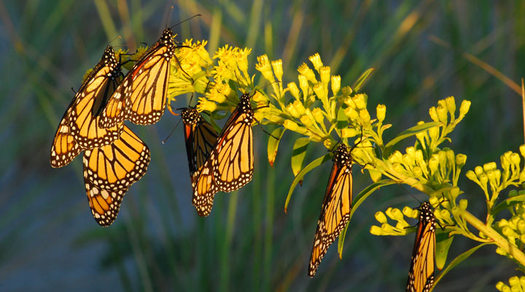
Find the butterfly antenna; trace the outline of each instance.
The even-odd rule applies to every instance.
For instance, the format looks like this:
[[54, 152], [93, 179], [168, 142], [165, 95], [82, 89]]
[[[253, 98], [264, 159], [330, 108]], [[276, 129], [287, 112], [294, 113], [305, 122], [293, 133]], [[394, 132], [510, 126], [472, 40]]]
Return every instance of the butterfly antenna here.
[[173, 134], [180, 123], [182, 119], [179, 119], [179, 120], [176, 124], [172, 129], [166, 138], [161, 141], [161, 144], [165, 144], [167, 141], [172, 135]]
[[169, 27], [171, 29], [176, 26], [181, 24], [194, 18], [202, 16], [201, 14], [196, 14], [192, 16], [176, 23]]

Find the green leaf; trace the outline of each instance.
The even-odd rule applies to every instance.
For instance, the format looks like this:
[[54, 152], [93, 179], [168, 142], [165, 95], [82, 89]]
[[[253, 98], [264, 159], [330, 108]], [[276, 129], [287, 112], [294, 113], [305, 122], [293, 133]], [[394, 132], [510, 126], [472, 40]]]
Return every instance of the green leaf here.
[[457, 257], [453, 260], [451, 262], [439, 275], [436, 279], [435, 278], [434, 284], [431, 290], [432, 291], [434, 287], [436, 287], [437, 283], [453, 268], [457, 266], [460, 263], [465, 260], [469, 257], [476, 251], [483, 246], [490, 244], [491, 243], [482, 243], [464, 252]]
[[396, 137], [387, 143], [385, 147], [385, 155], [388, 156], [391, 152], [391, 150], [396, 144], [405, 139], [427, 130], [433, 127], [436, 127], [441, 125], [441, 123], [435, 122], [427, 122], [429, 123], [424, 123], [410, 128], [402, 132]]
[[352, 207], [350, 214], [350, 220], [340, 235], [338, 241], [338, 249], [339, 257], [342, 258], [343, 247], [348, 227], [350, 224], [352, 216], [355, 211], [373, 192], [382, 187], [390, 185], [395, 184], [395, 182], [389, 179], [385, 179], [374, 183], [370, 185], [361, 191], [355, 198], [355, 202]]
[[491, 212], [489, 212], [493, 215], [497, 214], [502, 211], [508, 209], [512, 206], [519, 203], [523, 203], [525, 200], [525, 194], [521, 194], [519, 195], [510, 197], [504, 200], [492, 208]]
[[285, 131], [285, 129], [280, 127], [278, 127], [271, 132], [271, 134], [268, 139], [267, 152], [269, 164], [273, 167], [274, 165], [276, 155], [277, 155], [279, 144], [283, 135]]
[[444, 265], [445, 265], [448, 254], [449, 249], [454, 238], [454, 236], [450, 237], [446, 233], [442, 233], [437, 236], [436, 255], [436, 265], [439, 270], [443, 269]]
[[352, 87], [352, 89], [356, 92], [357, 92], [365, 85], [368, 80], [372, 75], [372, 73], [376, 70], [373, 68], [369, 68], [363, 73], [361, 75], [355, 82]]
[[297, 175], [301, 170], [304, 159], [306, 155], [307, 148], [310, 142], [309, 138], [303, 137], [301, 137], [296, 140], [294, 144], [293, 149], [291, 160], [291, 165], [294, 176], [298, 176]]
[[291, 185], [286, 198], [284, 210], [285, 214], [287, 212], [287, 208], [293, 192], [296, 186], [303, 178], [306, 174], [315, 168], [319, 166], [325, 162], [331, 159], [331, 154], [329, 153], [325, 155], [316, 159], [310, 163], [299, 172], [295, 177]]

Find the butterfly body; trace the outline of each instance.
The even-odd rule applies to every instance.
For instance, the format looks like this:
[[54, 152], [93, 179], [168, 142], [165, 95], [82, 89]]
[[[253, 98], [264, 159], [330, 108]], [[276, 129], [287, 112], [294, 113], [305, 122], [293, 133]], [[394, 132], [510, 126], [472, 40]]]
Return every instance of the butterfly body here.
[[318, 267], [329, 247], [335, 240], [348, 223], [350, 219], [350, 214], [352, 199], [352, 160], [350, 152], [345, 144], [340, 144], [334, 153], [333, 164], [328, 184], [323, 202], [321, 214], [318, 221], [309, 265], [308, 276], [314, 277]]

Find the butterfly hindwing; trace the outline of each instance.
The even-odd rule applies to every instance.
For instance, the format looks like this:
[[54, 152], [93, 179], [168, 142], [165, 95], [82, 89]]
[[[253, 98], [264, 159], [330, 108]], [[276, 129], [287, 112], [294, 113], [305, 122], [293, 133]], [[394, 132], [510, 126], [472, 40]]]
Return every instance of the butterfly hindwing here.
[[148, 148], [141, 139], [128, 128], [124, 125], [120, 138], [110, 145], [85, 151], [83, 159], [84, 177], [86, 192], [92, 213], [96, 221], [103, 226], [108, 226], [116, 219], [123, 197], [131, 185], [140, 179], [145, 174], [150, 161], [150, 153]]
[[334, 161], [325, 195], [323, 202], [321, 214], [319, 218], [313, 244], [312, 253], [310, 258], [308, 275], [313, 278], [320, 263], [330, 246], [340, 234], [349, 221], [352, 199], [352, 163], [351, 154], [345, 145], [341, 144], [336, 150], [334, 156]]

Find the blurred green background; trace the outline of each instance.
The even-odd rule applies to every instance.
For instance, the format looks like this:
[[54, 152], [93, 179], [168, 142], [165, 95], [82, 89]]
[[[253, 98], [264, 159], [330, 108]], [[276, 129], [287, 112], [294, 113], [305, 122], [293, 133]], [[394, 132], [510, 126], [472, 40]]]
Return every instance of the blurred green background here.
[[[504, 151], [516, 149], [524, 141], [520, 96], [491, 73], [466, 58], [464, 53], [470, 53], [518, 84], [525, 73], [525, 1], [431, 1], [261, 1], [117, 1], [31, 0], [27, 1], [0, 1], [0, 142], [0, 291], [56, 290], [95, 291], [119, 290], [134, 291], [178, 290], [183, 291], [304, 291], [404, 291], [414, 237], [375, 237], [368, 233], [375, 212], [391, 206], [417, 206], [426, 197], [405, 186], [388, 187], [377, 192], [358, 210], [349, 228], [341, 261], [333, 244], [313, 280], [305, 275], [330, 165], [324, 165], [308, 176], [303, 186], [296, 190], [287, 214], [283, 212], [284, 201], [292, 176], [289, 164], [292, 137], [286, 137], [281, 144], [275, 167], [271, 169], [266, 160], [267, 135], [258, 127], [254, 128], [257, 154], [254, 180], [238, 193], [217, 195], [212, 215], [204, 219], [197, 216], [191, 203], [191, 193], [181, 129], [163, 146], [160, 142], [179, 119], [167, 113], [159, 124], [149, 127], [133, 127], [152, 150], [152, 160], [147, 175], [128, 192], [117, 220], [110, 228], [100, 228], [92, 218], [84, 192], [80, 157], [63, 169], [52, 169], [49, 164], [49, 149], [59, 120], [81, 82], [83, 74], [97, 62], [107, 44], [132, 50], [141, 43], [153, 44], [164, 27], [200, 12], [203, 16], [175, 27], [180, 39], [208, 40], [210, 52], [225, 44], [253, 47], [252, 61], [264, 52], [274, 59], [283, 58], [286, 81], [295, 80], [297, 67], [315, 52], [341, 76], [344, 84], [350, 84], [368, 67], [377, 69], [366, 87], [371, 113], [379, 103], [387, 104], [387, 121], [393, 124], [386, 137], [391, 137], [420, 120], [428, 120], [428, 109], [440, 99], [451, 95], [473, 101], [470, 112], [454, 133], [450, 147], [469, 156], [465, 171], [483, 163], [497, 160]], [[517, 273], [511, 261], [494, 255], [494, 247], [485, 247], [445, 277], [435, 291], [492, 291], [495, 283]], [[474, 213], [481, 214], [482, 194], [465, 179], [462, 184]], [[358, 192], [371, 182], [356, 166], [354, 170], [354, 193]], [[451, 256], [459, 254], [473, 245], [468, 240], [454, 240]], [[309, 149], [308, 161], [326, 152], [322, 147]], [[180, 97], [174, 106], [187, 105], [186, 97]]]

